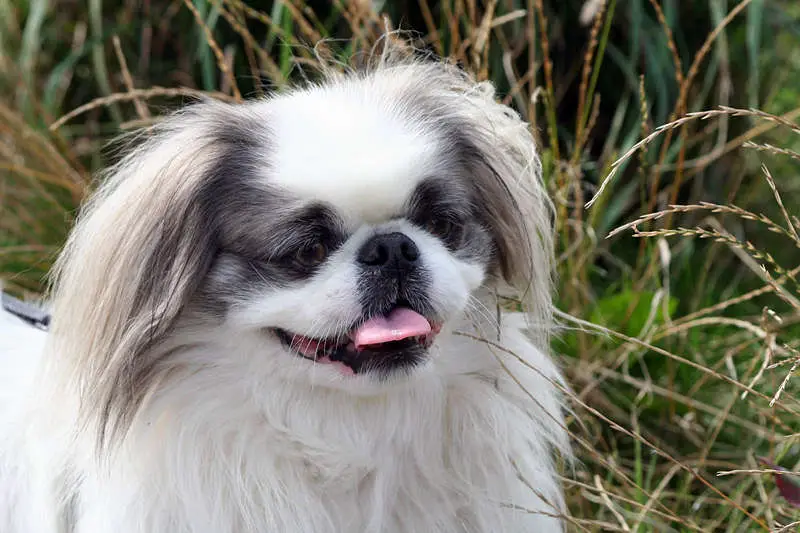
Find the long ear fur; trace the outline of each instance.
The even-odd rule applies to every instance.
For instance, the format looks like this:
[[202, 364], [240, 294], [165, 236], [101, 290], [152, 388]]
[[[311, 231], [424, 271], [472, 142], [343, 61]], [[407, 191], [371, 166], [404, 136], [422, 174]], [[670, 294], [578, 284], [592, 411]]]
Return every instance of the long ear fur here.
[[78, 389], [81, 421], [97, 431], [100, 446], [129, 423], [143, 396], [144, 385], [156, 370], [156, 362], [147, 358], [148, 351], [168, 330], [209, 269], [216, 252], [216, 229], [209, 196], [213, 194], [215, 167], [225, 154], [232, 116], [240, 114], [238, 107], [209, 102], [190, 106], [136, 140], [141, 143], [111, 170], [107, 177], [84, 208], [54, 270], [53, 317], [51, 352], [65, 368], [66, 389]]
[[553, 210], [542, 179], [540, 162], [529, 126], [507, 107], [494, 101], [494, 88], [487, 83], [476, 86], [476, 92], [469, 97], [483, 100], [481, 114], [469, 139], [479, 153], [475, 177], [496, 243], [500, 271], [506, 284], [513, 289], [512, 295], [521, 301], [529, 319], [530, 335], [542, 349], [548, 348], [552, 318], [554, 256], [553, 239]]

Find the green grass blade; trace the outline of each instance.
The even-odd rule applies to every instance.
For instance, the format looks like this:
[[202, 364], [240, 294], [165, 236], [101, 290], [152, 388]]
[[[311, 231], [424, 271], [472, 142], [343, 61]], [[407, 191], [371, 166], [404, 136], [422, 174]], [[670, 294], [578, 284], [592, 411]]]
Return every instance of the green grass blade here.
[[[49, 6], [48, 0], [31, 0], [30, 5], [30, 11], [24, 28], [19, 58], [19, 63], [23, 81], [27, 87], [33, 87], [36, 65], [36, 61], [41, 45], [41, 31]], [[22, 97], [23, 102], [21, 106], [25, 115], [30, 117], [31, 109], [31, 104], [29, 98], [29, 91], [25, 91]]]
[[[202, 87], [207, 91], [213, 91], [218, 88], [217, 79], [218, 66], [216, 63], [216, 59], [206, 38], [206, 34], [203, 28], [198, 25], [196, 29], [197, 41], [197, 51], [201, 67]], [[197, 0], [193, 2], [204, 21], [206, 25], [212, 33], [220, 16], [219, 8], [215, 5], [211, 5], [205, 0]]]
[[763, 26], [764, 12], [764, 0], [753, 0], [747, 8], [746, 21], [746, 39], [750, 73], [748, 77], [748, 87], [747, 87], [749, 106], [756, 109], [759, 105], [760, 65], [761, 37], [761, 31]]

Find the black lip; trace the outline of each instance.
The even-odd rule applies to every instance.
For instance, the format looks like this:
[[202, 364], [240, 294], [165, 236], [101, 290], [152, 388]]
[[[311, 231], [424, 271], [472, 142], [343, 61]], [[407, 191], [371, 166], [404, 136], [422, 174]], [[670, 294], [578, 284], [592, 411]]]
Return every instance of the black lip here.
[[[329, 357], [331, 361], [339, 362], [349, 367], [356, 374], [373, 372], [383, 380], [398, 372], [408, 372], [413, 368], [425, 361], [429, 348], [414, 339], [404, 339], [386, 343], [370, 348], [357, 351], [348, 348], [352, 343], [348, 342], [347, 336], [341, 335], [345, 341], [330, 353]], [[310, 357], [293, 348], [292, 341], [296, 334], [275, 327], [274, 332], [281, 341], [293, 354], [311, 361], [316, 361], [315, 357]], [[366, 322], [371, 317], [365, 317], [358, 321], [348, 332]]]
[[330, 355], [330, 359], [344, 364], [352, 369], [356, 374], [372, 372], [377, 374], [382, 380], [399, 371], [407, 372], [424, 361], [427, 354], [427, 348], [413, 339], [404, 339], [379, 345], [378, 347], [357, 351], [348, 350], [346, 346], [336, 350]]

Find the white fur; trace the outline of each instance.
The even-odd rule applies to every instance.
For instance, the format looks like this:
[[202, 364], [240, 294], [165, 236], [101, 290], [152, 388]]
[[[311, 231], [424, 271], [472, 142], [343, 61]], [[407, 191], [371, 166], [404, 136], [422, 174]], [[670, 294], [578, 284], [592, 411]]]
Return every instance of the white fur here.
[[[553, 442], [565, 447], [558, 399], [549, 380], [559, 381], [557, 368], [522, 336], [519, 317], [505, 316], [504, 347], [524, 357], [538, 372], [529, 371], [515, 358], [464, 337], [450, 337], [439, 346], [433, 363], [413, 385], [387, 391], [379, 398], [354, 402], [349, 393], [319, 386], [312, 393], [288, 386], [280, 367], [258, 365], [258, 359], [285, 358], [285, 354], [266, 354], [257, 340], [237, 338], [235, 332], [193, 332], [192, 341], [204, 343], [204, 348], [185, 354], [186, 376], [154, 398], [120, 451], [106, 465], [89, 456], [75, 458], [85, 477], [81, 495], [83, 512], [76, 533], [107, 532], [244, 532], [269, 531], [334, 533], [356, 531], [415, 532], [419, 531], [534, 532], [560, 531], [560, 521], [547, 516], [560, 513], [562, 502], [550, 457]], [[36, 447], [23, 440], [27, 417], [11, 419], [4, 412], [0, 527], [7, 533], [70, 531], [54, 527], [52, 515], [37, 500], [34, 472], [54, 468], [51, 435], [34, 434]], [[505, 373], [491, 363], [496, 354], [537, 398], [534, 404]], [[29, 365], [39, 354], [16, 347], [17, 371], [29, 377]], [[530, 484], [553, 505], [547, 504], [519, 480], [506, 455], [512, 456]], [[25, 325], [17, 329], [41, 345], [43, 334]], [[7, 382], [22, 383], [5, 357]], [[462, 329], [480, 336], [487, 335], [470, 324]], [[505, 510], [499, 503], [513, 504], [525, 510]], [[29, 379], [24, 381], [33, 395], [39, 391]], [[214, 366], [197, 372], [204, 362]], [[5, 319], [2, 332], [12, 331]], [[77, 449], [91, 450], [88, 441]]]
[[[379, 66], [371, 76], [345, 78], [262, 102], [225, 108], [209, 103], [200, 113], [179, 115], [120, 163], [85, 211], [59, 263], [54, 300], [54, 329], [48, 336], [0, 312], [0, 533], [128, 533], [559, 532], [564, 505], [554, 457], [569, 455], [558, 388], [563, 380], [547, 353], [551, 248], [546, 209], [535, 150], [526, 126], [493, 100], [493, 92], [444, 66], [402, 62]], [[153, 306], [135, 315], [135, 303], [151, 274], [145, 267], [171, 210], [192, 205], [190, 189], [198, 183], [220, 149], [210, 140], [225, 114], [235, 120], [245, 117], [269, 121], [271, 133], [252, 132], [265, 145], [263, 183], [291, 192], [295, 198], [331, 203], [345, 217], [351, 235], [309, 282], [268, 289], [237, 302], [220, 322], [210, 322], [191, 305], [192, 269], [165, 267], [166, 286], [146, 295]], [[417, 183], [438, 169], [436, 126], [404, 119], [393, 97], [423, 80], [450, 99], [448, 113], [472, 122], [493, 145], [486, 154], [532, 224], [529, 238], [536, 279], [502, 285], [479, 264], [456, 258], [436, 237], [396, 217]], [[279, 327], [309, 335], [327, 335], [360, 315], [353, 255], [371, 234], [389, 230], [404, 232], [415, 241], [432, 276], [432, 302], [445, 322], [427, 361], [408, 376], [382, 383], [368, 375], [351, 376], [290, 354], [265, 328]], [[124, 431], [111, 436], [111, 446], [98, 443], [104, 392], [125, 389], [130, 347], [149, 336], [159, 341], [135, 356], [141, 360], [164, 358]], [[514, 289], [528, 304], [529, 316], [503, 313], [497, 323], [497, 288]], [[173, 257], [176, 265], [190, 264], [197, 245], [189, 231]]]
[[[436, 141], [420, 131], [414, 131], [396, 115], [396, 111], [385, 105], [364, 105], [364, 89], [344, 85], [326, 89], [323, 98], [316, 92], [300, 92], [268, 104], [272, 127], [281, 132], [276, 141], [274, 160], [275, 172], [270, 174], [269, 181], [289, 188], [305, 196], [341, 206], [343, 212], [366, 222], [380, 222], [387, 213], [398, 212], [418, 181], [435, 170]], [[342, 143], [330, 144], [332, 139], [342, 139]], [[298, 149], [309, 151], [299, 158]], [[343, 184], [335, 175], [347, 180], [347, 187]]]

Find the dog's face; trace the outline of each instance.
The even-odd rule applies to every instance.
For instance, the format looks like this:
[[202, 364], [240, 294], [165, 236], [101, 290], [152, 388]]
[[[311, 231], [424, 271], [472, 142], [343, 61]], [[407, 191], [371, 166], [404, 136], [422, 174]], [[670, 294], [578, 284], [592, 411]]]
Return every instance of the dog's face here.
[[209, 189], [211, 211], [217, 219], [219, 253], [200, 292], [208, 308], [224, 313], [233, 329], [253, 329], [283, 344], [287, 356], [308, 360], [295, 369], [316, 374], [358, 375], [381, 381], [407, 375], [426, 362], [439, 332], [452, 318], [462, 316], [471, 296], [498, 262], [499, 243], [477, 181], [494, 177], [479, 175], [489, 171], [470, 139], [446, 123], [420, 124], [425, 109], [370, 98], [369, 85], [305, 91], [250, 107], [250, 121], [219, 125], [228, 142], [211, 173], [217, 176], [218, 190]]
[[367, 391], [417, 375], [434, 361], [471, 304], [476, 314], [492, 314], [474, 299], [476, 291], [503, 286], [525, 300], [533, 324], [546, 334], [550, 316], [550, 213], [529, 128], [511, 110], [495, 101], [492, 89], [441, 63], [399, 60], [382, 62], [365, 73], [328, 79], [325, 83], [243, 105], [208, 103], [192, 106], [161, 124], [118, 164], [84, 211], [58, 263], [53, 338], [71, 340], [58, 346], [87, 391], [85, 405], [98, 405], [102, 427], [114, 418], [129, 419], [145, 397], [188, 362], [175, 360], [198, 352], [197, 343], [224, 340], [226, 348], [209, 365], [243, 356], [287, 377]]

